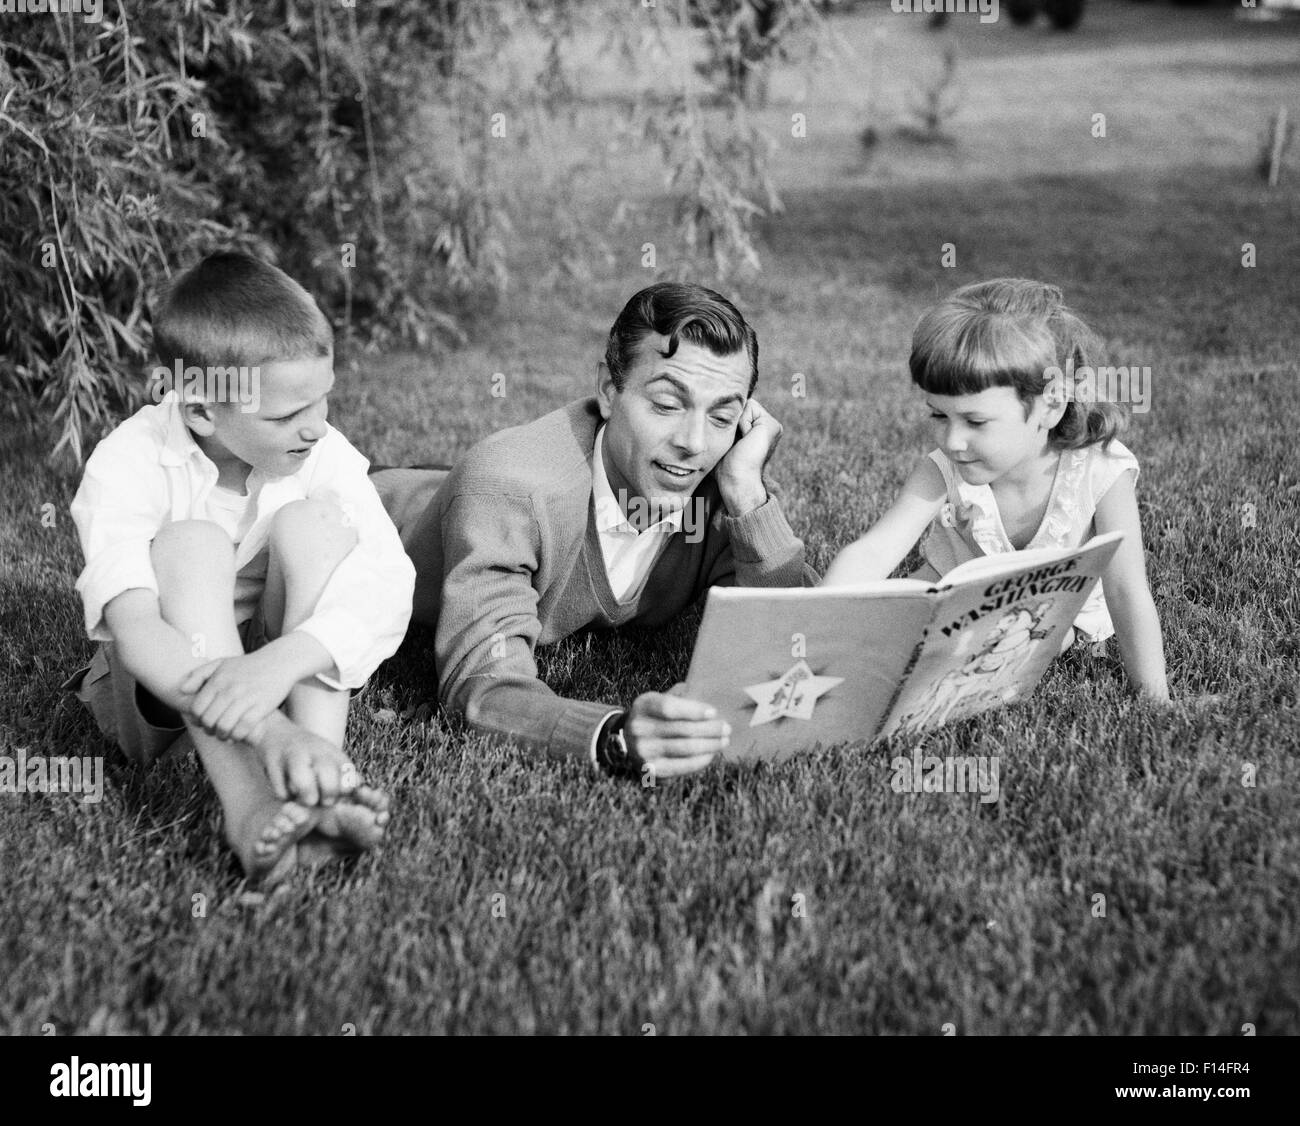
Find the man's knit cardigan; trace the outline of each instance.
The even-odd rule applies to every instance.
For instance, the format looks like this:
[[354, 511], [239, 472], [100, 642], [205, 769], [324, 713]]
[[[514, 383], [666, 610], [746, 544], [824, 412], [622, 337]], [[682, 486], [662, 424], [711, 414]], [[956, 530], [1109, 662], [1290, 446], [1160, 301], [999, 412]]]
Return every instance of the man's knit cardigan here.
[[413, 620], [434, 628], [440, 701], [475, 727], [553, 754], [587, 756], [600, 727], [619, 707], [561, 698], [539, 680], [533, 650], [587, 627], [658, 626], [670, 621], [714, 585], [784, 587], [816, 584], [817, 575], [804, 565], [804, 546], [791, 530], [775, 496], [737, 519], [727, 516], [712, 474], [695, 491], [694, 536], [673, 533], [636, 598], [619, 604], [611, 592], [594, 518], [592, 462], [595, 433], [602, 422], [595, 398], [578, 401], [524, 425], [503, 430], [477, 443], [451, 472], [396, 470], [377, 472], [374, 479], [417, 570]]

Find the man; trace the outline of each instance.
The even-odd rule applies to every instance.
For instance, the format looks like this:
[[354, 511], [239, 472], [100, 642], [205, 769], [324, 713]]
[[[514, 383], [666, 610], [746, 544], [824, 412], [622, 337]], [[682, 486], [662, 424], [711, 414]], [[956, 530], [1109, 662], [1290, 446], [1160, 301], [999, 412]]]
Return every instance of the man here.
[[550, 753], [582, 755], [612, 771], [639, 773], [647, 764], [658, 778], [688, 774], [706, 767], [728, 743], [729, 729], [709, 705], [671, 693], [643, 693], [628, 708], [559, 698], [538, 679], [533, 649], [584, 628], [666, 624], [713, 585], [814, 586], [818, 576], [804, 565], [804, 551], [761, 475], [781, 436], [781, 426], [754, 398], [758, 349], [755, 333], [730, 301], [699, 285], [663, 282], [637, 293], [618, 316], [597, 372], [597, 395], [480, 441], [449, 474], [387, 469], [373, 475], [417, 570], [413, 620], [434, 626], [440, 702], [478, 728]]

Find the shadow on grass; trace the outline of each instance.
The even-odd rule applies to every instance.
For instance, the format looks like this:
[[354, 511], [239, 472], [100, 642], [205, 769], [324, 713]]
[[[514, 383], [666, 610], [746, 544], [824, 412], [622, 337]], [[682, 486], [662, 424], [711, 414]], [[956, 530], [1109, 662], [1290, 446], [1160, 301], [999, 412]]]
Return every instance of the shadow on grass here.
[[[1151, 173], [1038, 176], [891, 187], [841, 187], [787, 194], [785, 215], [764, 221], [762, 231], [779, 273], [828, 272], [832, 263], [847, 266], [846, 279], [885, 285], [917, 309], [960, 284], [995, 276], [1031, 276], [1063, 286], [1067, 299], [1106, 326], [1150, 334], [1157, 319], [1167, 346], [1188, 352], [1244, 350], [1270, 338], [1287, 338], [1275, 310], [1300, 304], [1300, 195], [1293, 188], [1270, 193], [1244, 164], [1239, 173], [1192, 165]], [[1243, 243], [1255, 245], [1257, 266], [1243, 267]], [[944, 244], [955, 247], [956, 267], [941, 267]]]

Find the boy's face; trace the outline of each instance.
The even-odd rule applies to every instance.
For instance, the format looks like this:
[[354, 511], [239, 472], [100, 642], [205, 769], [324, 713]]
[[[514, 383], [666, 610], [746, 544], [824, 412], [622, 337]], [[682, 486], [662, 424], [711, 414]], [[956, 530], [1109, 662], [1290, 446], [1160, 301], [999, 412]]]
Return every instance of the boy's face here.
[[1046, 450], [1049, 430], [1059, 421], [1062, 412], [1053, 408], [1041, 394], [1034, 399], [1026, 417], [1025, 404], [1011, 387], [991, 387], [974, 394], [951, 396], [927, 393], [924, 399], [930, 410], [940, 448], [955, 466], [962, 479], [969, 484], [989, 484], [1028, 460], [1041, 456]]
[[325, 435], [329, 393], [334, 385], [333, 355], [318, 358], [268, 362], [256, 369], [260, 377], [260, 400], [256, 412], [244, 412], [238, 403], [192, 403], [185, 405], [186, 421], [203, 451], [219, 466], [253, 468], [271, 477], [286, 477], [301, 468], [314, 446]]
[[604, 363], [599, 364], [598, 391], [601, 413], [607, 424], [603, 441], [605, 469], [616, 498], [623, 489], [629, 498], [646, 498], [658, 518], [681, 508], [733, 445], [739, 420], [749, 394], [751, 367], [746, 350], [722, 357], [696, 344], [681, 339], [673, 357], [663, 357], [655, 345], [663, 345], [663, 339], [652, 335], [642, 343], [635, 365], [628, 372], [622, 392], [616, 389]]

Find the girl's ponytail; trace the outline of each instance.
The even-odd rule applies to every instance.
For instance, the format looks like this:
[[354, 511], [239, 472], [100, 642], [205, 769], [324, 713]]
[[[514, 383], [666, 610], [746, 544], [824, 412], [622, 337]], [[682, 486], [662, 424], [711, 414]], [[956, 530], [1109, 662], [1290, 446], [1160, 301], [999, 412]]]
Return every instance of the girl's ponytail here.
[[[1073, 382], [1066, 381], [1070, 393], [1065, 412], [1048, 436], [1052, 444], [1060, 449], [1077, 449], [1100, 443], [1104, 446], [1117, 437], [1126, 429], [1129, 421], [1129, 411], [1124, 404], [1091, 395], [1083, 399], [1075, 396]], [[1045, 310], [1047, 325], [1056, 345], [1056, 355], [1066, 358], [1066, 370], [1076, 375], [1085, 367], [1095, 372], [1103, 354], [1102, 344], [1097, 336], [1064, 302], [1060, 291], [1054, 287], [1043, 287], [1052, 291], [1053, 298]], [[1096, 380], [1089, 385], [1095, 389]]]

